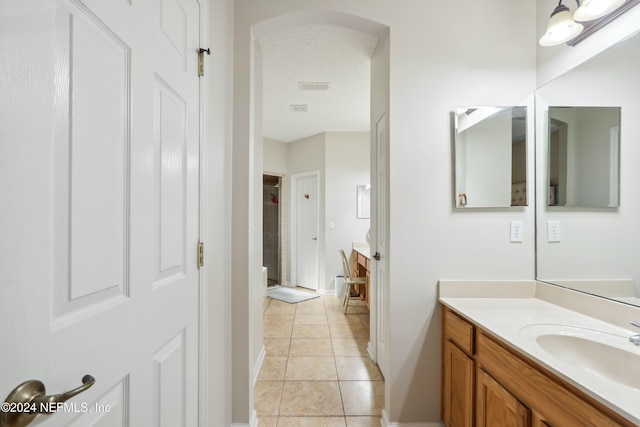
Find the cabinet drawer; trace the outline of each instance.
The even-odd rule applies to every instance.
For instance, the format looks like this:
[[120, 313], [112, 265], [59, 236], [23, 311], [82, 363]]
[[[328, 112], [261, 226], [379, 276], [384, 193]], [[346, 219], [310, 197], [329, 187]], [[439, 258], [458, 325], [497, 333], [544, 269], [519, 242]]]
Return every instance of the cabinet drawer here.
[[445, 329], [448, 339], [453, 342], [469, 355], [473, 355], [475, 351], [474, 344], [474, 326], [461, 318], [448, 309], [445, 309]]

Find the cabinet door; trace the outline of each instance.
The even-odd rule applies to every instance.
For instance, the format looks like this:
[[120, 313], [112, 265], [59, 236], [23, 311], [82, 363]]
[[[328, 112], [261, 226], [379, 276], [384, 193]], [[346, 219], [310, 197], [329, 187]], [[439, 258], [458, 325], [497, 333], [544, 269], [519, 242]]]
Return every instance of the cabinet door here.
[[443, 359], [444, 359], [443, 384], [443, 415], [444, 423], [449, 427], [473, 427], [473, 401], [474, 379], [474, 361], [463, 352], [456, 346], [449, 341], [445, 341]]
[[539, 414], [535, 413], [533, 413], [532, 418], [532, 427], [551, 427]]
[[477, 382], [477, 412], [476, 427], [531, 427], [531, 417], [529, 409], [519, 402], [516, 398], [485, 372], [481, 369], [478, 369]]

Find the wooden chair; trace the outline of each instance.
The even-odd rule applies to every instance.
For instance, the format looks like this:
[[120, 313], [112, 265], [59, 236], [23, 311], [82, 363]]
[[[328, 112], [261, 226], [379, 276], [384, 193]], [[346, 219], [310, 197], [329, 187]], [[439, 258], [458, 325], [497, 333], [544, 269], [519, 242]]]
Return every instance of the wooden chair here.
[[344, 251], [341, 247], [339, 250], [342, 259], [345, 290], [344, 301], [343, 299], [344, 312], [346, 315], [351, 294], [351, 292], [356, 284], [362, 285], [366, 284], [366, 277], [352, 277], [352, 272], [348, 260]]

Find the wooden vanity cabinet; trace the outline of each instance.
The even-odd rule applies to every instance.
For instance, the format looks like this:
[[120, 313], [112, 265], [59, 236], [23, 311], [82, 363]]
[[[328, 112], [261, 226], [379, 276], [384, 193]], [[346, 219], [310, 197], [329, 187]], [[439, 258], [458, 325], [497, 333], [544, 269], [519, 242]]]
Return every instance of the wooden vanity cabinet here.
[[482, 369], [477, 370], [477, 406], [476, 427], [531, 427], [531, 411], [516, 398], [507, 390]]
[[441, 416], [448, 427], [473, 427], [475, 374], [475, 362], [473, 358], [475, 333], [473, 326], [450, 311], [446, 310], [444, 314], [443, 354], [442, 361], [443, 365], [442, 400]]
[[563, 427], [567, 426], [612, 427], [618, 426], [633, 427], [632, 423], [512, 348], [499, 341], [481, 328], [464, 319], [445, 306], [443, 312], [443, 355], [442, 408], [441, 415], [447, 427]]

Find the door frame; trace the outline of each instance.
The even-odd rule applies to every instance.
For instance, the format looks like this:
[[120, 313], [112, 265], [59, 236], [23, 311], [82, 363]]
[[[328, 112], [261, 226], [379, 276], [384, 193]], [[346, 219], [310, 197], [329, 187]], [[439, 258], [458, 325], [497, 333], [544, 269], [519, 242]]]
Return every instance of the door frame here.
[[[209, 387], [207, 382], [209, 369], [208, 350], [209, 343], [208, 339], [209, 333], [208, 275], [207, 250], [212, 250], [212, 241], [207, 241], [208, 232], [207, 221], [208, 216], [207, 201], [208, 188], [207, 129], [209, 78], [209, 73], [205, 72], [203, 76], [199, 76], [199, 203], [199, 241], [210, 245], [205, 247], [205, 261], [203, 266], [199, 268], [199, 297], [198, 342], [199, 347], [198, 354], [198, 426], [207, 426], [209, 417], [208, 392]], [[200, 27], [199, 36], [199, 43], [202, 48], [209, 46], [209, 0], [195, 0], [199, 7], [199, 23]], [[204, 58], [206, 71], [212, 71], [206, 54]], [[196, 263], [198, 255], [196, 250]]]
[[262, 176], [268, 175], [279, 178], [280, 182], [279, 216], [279, 264], [278, 285], [285, 286], [287, 262], [287, 244], [286, 246], [287, 236], [286, 227], [288, 219], [287, 204], [286, 200], [287, 192], [287, 187], [285, 182], [286, 176], [281, 173], [263, 171]]
[[[296, 196], [298, 188], [298, 181], [303, 178], [316, 177], [316, 187], [318, 191], [317, 215], [318, 221], [317, 227], [318, 233], [318, 255], [316, 261], [318, 269], [318, 282], [315, 290], [318, 291], [320, 283], [320, 255], [321, 243], [324, 239], [320, 239], [320, 213], [321, 209], [320, 184], [320, 170], [316, 170], [306, 172], [291, 174], [291, 192], [289, 193], [290, 205], [290, 259], [291, 271], [290, 282], [287, 283], [287, 286], [296, 286], [298, 282], [298, 271], [297, 267], [298, 255], [298, 232], [297, 227], [298, 223], [297, 212], [298, 205]], [[291, 283], [295, 281], [295, 285]]]

